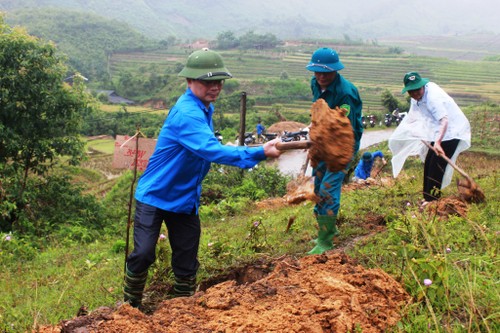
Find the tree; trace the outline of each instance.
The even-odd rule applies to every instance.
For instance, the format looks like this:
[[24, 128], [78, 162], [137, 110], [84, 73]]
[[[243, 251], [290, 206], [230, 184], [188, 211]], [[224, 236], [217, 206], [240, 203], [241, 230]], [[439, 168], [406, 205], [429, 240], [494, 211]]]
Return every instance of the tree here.
[[217, 42], [217, 48], [222, 50], [235, 48], [239, 46], [239, 42], [232, 31], [224, 31], [226, 32], [222, 32], [217, 35], [216, 44]]
[[271, 49], [275, 47], [281, 43], [276, 36], [272, 34], [268, 33], [264, 35], [260, 35], [253, 32], [254, 31], [250, 31], [240, 37], [239, 42], [240, 40], [240, 47], [243, 49]]
[[81, 75], [75, 75], [72, 86], [63, 82], [67, 69], [62, 56], [57, 55], [55, 46], [27, 34], [24, 30], [7, 26], [0, 16], [0, 166], [0, 184], [17, 184], [15, 195], [7, 196], [15, 205], [16, 209], [23, 209], [26, 203], [23, 196], [29, 174], [34, 174], [43, 177], [60, 156], [66, 156], [70, 164], [77, 164], [83, 156], [84, 143], [80, 139], [79, 134], [83, 117], [95, 111], [93, 100], [85, 91]]
[[381, 95], [381, 102], [384, 107], [389, 111], [387, 112], [391, 112], [397, 108], [402, 109], [402, 103], [399, 102], [390, 91], [386, 89]]

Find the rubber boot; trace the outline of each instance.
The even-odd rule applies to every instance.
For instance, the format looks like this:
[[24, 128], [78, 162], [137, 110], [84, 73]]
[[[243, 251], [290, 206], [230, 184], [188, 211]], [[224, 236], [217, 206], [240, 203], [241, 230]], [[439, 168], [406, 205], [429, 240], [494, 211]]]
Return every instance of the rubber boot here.
[[124, 295], [124, 302], [128, 302], [131, 306], [136, 308], [142, 305], [142, 301], [143, 293], [145, 286], [148, 274], [147, 270], [141, 273], [134, 273], [128, 270], [127, 266], [124, 281], [124, 285], [123, 289]]
[[333, 249], [333, 245], [332, 238], [339, 233], [336, 227], [336, 216], [321, 215], [317, 216], [317, 220], [319, 227], [317, 240], [316, 245], [312, 250], [307, 253], [310, 255], [319, 254], [323, 254], [325, 251]]
[[194, 295], [194, 294], [196, 290], [196, 276], [194, 275], [195, 276], [183, 277], [179, 277], [175, 276], [174, 279], [173, 293], [173, 297], [188, 297]]

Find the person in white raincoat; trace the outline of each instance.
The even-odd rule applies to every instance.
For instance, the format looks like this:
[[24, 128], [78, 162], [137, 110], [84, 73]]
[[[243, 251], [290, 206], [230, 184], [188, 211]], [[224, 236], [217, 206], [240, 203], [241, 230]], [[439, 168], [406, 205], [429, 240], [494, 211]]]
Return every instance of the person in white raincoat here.
[[[453, 174], [453, 169], [444, 159], [439, 156], [444, 154], [454, 162], [459, 154], [471, 146], [471, 133], [469, 121], [453, 99], [441, 88], [435, 83], [429, 81], [429, 79], [423, 78], [416, 72], [409, 72], [404, 75], [404, 86], [402, 93], [408, 92], [411, 98], [411, 106], [407, 115], [389, 138], [389, 149], [393, 152], [392, 165], [394, 178], [398, 176], [408, 156], [419, 155], [424, 164], [423, 197], [423, 205], [440, 197], [440, 190], [449, 185]], [[429, 142], [437, 150], [438, 156], [431, 149], [426, 147], [422, 140]]]

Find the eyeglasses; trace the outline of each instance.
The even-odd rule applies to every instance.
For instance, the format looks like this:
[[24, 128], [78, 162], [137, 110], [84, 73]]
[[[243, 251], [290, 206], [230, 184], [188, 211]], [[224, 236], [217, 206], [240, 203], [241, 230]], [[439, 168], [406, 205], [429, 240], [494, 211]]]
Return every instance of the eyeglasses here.
[[222, 86], [224, 84], [225, 80], [197, 80], [195, 81], [199, 82], [206, 87], [218, 86]]

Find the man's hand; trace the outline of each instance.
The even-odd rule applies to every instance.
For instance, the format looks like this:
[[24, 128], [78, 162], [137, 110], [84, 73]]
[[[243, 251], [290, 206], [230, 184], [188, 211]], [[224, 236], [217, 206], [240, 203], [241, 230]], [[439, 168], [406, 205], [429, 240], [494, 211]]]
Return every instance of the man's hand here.
[[435, 151], [438, 156], [442, 155], [443, 157], [445, 154], [445, 153], [440, 143], [441, 142], [435, 142], [434, 147]]
[[276, 138], [272, 140], [267, 142], [263, 145], [265, 155], [268, 157], [275, 158], [280, 156], [282, 152], [276, 148], [276, 143], [280, 142], [281, 140], [280, 138]]

